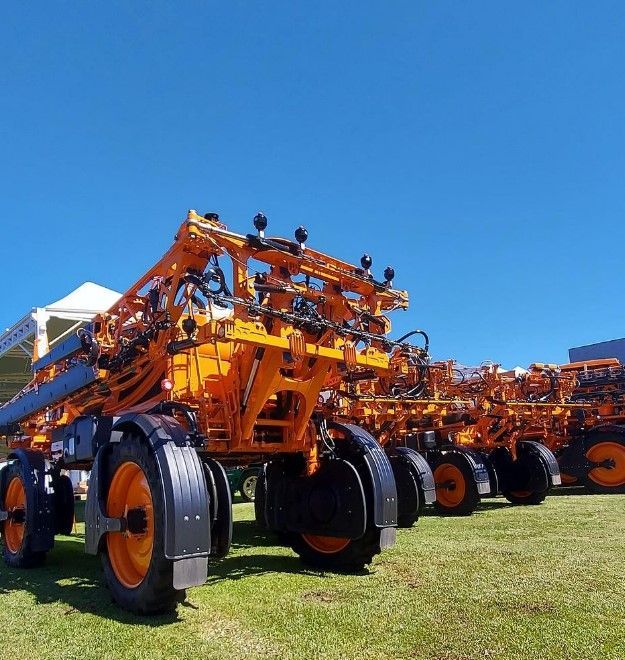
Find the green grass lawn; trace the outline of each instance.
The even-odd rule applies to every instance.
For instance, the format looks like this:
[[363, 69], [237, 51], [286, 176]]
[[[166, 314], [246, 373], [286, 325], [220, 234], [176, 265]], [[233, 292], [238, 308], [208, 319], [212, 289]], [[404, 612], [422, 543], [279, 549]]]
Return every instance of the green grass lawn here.
[[145, 619], [126, 614], [111, 604], [107, 590], [100, 585], [99, 560], [83, 555], [82, 536], [59, 538], [44, 567], [26, 572], [0, 568], [0, 621], [3, 658], [158, 658], [241, 658], [262, 656], [284, 658], [625, 658], [625, 496], [568, 496], [550, 497], [543, 506], [522, 508], [509, 506], [502, 500], [488, 500], [481, 511], [466, 519], [423, 517], [412, 530], [400, 530], [396, 547], [378, 557], [368, 572], [360, 575], [336, 575], [305, 569], [290, 550], [278, 547], [254, 528], [252, 505], [235, 504], [234, 548], [227, 558], [213, 564], [207, 585], [188, 591], [188, 600], [174, 616]]

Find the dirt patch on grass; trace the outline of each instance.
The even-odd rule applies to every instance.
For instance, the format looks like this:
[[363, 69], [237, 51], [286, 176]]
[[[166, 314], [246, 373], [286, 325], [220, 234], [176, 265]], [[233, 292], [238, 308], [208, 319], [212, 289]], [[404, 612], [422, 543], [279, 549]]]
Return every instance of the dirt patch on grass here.
[[200, 639], [211, 647], [217, 648], [220, 652], [232, 658], [254, 658], [262, 656], [266, 658], [279, 658], [284, 657], [284, 650], [278, 643], [258, 632], [253, 631], [239, 621], [222, 616], [212, 616], [208, 619], [202, 616], [199, 632]]
[[549, 602], [524, 602], [510, 603], [509, 602], [498, 605], [498, 608], [507, 613], [516, 613], [528, 615], [549, 614], [557, 611], [558, 609], [555, 605]]
[[402, 564], [391, 562], [385, 562], [384, 567], [387, 571], [391, 581], [402, 585], [412, 589], [421, 589], [425, 586], [426, 582], [423, 575], [418, 573], [418, 566], [414, 566], [410, 564]]
[[342, 599], [340, 595], [334, 592], [327, 591], [321, 590], [312, 591], [306, 592], [302, 594], [302, 599], [307, 602], [324, 603], [332, 603], [341, 601]]

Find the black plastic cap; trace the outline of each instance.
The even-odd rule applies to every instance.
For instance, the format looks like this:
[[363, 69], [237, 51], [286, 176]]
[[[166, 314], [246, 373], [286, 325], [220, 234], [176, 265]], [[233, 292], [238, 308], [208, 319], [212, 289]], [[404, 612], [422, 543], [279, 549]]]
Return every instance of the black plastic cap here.
[[308, 238], [308, 233], [307, 229], [303, 226], [299, 226], [295, 231], [295, 238], [297, 242], [301, 244], [305, 243]]
[[393, 280], [395, 276], [395, 272], [393, 268], [391, 266], [387, 266], [383, 273], [385, 280], [385, 281], [389, 282]]
[[372, 260], [371, 256], [365, 253], [361, 258], [360, 261], [361, 265], [363, 269], [368, 270], [370, 269], [372, 264]]
[[268, 222], [266, 216], [262, 212], [258, 212], [255, 216], [253, 220], [254, 227], [260, 232], [265, 230], [267, 226]]
[[215, 221], [219, 221], [219, 214], [214, 212], [207, 212], [209, 213], [205, 213], [203, 217], [208, 220]]
[[192, 318], [188, 317], [183, 320], [182, 324], [182, 328], [186, 335], [190, 337], [196, 331], [197, 327], [197, 322]]

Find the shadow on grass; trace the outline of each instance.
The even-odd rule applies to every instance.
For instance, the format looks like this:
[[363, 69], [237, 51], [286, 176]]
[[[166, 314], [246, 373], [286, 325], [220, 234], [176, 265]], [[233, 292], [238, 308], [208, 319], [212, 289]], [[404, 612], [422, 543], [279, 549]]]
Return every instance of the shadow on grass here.
[[276, 535], [269, 531], [259, 528], [255, 521], [249, 520], [243, 520], [239, 521], [234, 521], [233, 530], [232, 549], [244, 549], [256, 547], [272, 547], [279, 546], [280, 543]]
[[[79, 612], [92, 614], [125, 623], [158, 626], [174, 623], [180, 619], [176, 613], [145, 617], [123, 611], [112, 601], [109, 591], [104, 585], [99, 559], [84, 554], [84, 535], [76, 534], [71, 537], [57, 537], [54, 549], [49, 553], [43, 566], [31, 569], [16, 569], [0, 566], [0, 595], [23, 590], [33, 594], [38, 604], [61, 604], [65, 608], [63, 614], [69, 616]], [[238, 580], [246, 577], [271, 573], [294, 573], [323, 576], [332, 574], [307, 569], [295, 555], [249, 554], [241, 556], [233, 553], [221, 560], [210, 560], [207, 585], [225, 580]], [[279, 547], [279, 540], [269, 532], [259, 529], [254, 522], [245, 520], [234, 522], [232, 550], [260, 547]]]
[[553, 488], [548, 497], [556, 496], [581, 495], [592, 495], [592, 493], [582, 486], [563, 486], [559, 487]]
[[[470, 515], [478, 515], [487, 511], [507, 508], [514, 506], [506, 500], [489, 501], [481, 501], [478, 505], [477, 509]], [[421, 514], [421, 517], [436, 517], [459, 518], [467, 517], [463, 515], [445, 514], [441, 514], [436, 511], [434, 507], [430, 505], [425, 508]]]
[[[231, 555], [210, 564], [209, 570], [208, 585], [226, 580], [238, 580], [253, 576], [275, 573], [309, 575], [317, 577], [328, 577], [333, 574], [306, 568], [297, 556], [280, 555], [256, 554], [243, 556]], [[363, 575], [369, 571], [363, 571]]]
[[54, 548], [48, 555], [45, 562], [42, 566], [30, 569], [15, 569], [4, 566], [0, 569], [0, 594], [23, 590], [33, 594], [38, 604], [47, 604], [58, 603], [65, 607], [63, 614], [67, 617], [79, 612], [92, 614], [125, 623], [157, 626], [173, 623], [179, 619], [176, 613], [145, 617], [126, 612], [113, 603], [109, 592], [103, 584], [99, 561], [97, 557], [85, 555], [81, 535], [76, 535], [71, 539], [60, 537], [56, 539]]
[[[324, 571], [307, 568], [296, 555], [257, 554], [240, 556], [235, 553], [229, 555], [223, 559], [210, 562], [208, 583], [226, 580], [236, 580], [255, 575], [260, 575], [268, 573], [282, 573], [311, 575], [322, 577], [333, 574]], [[234, 521], [233, 532], [232, 549], [236, 551], [254, 548], [268, 548], [289, 547], [282, 543], [278, 535], [270, 531], [259, 528], [255, 521], [250, 520]], [[362, 574], [368, 574], [367, 570]]]
[[[477, 508], [471, 515], [475, 515], [483, 512], [514, 507], [519, 507], [523, 505], [510, 503], [504, 497], [498, 497], [495, 499], [491, 497], [485, 500], [480, 501]], [[567, 497], [565, 496], [594, 495], [583, 486], [565, 486], [563, 487], [556, 487], [551, 490], [546, 501], [552, 497]], [[432, 505], [425, 508], [421, 515], [423, 517], [457, 517], [452, 514], [438, 514]]]

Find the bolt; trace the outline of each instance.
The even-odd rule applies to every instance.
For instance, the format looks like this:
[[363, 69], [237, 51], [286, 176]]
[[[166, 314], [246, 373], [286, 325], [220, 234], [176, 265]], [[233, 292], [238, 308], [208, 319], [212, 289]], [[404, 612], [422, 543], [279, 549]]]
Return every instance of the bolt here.
[[195, 516], [196, 521], [199, 521], [200, 520], [200, 516], [198, 515]]
[[186, 514], [184, 517], [184, 521], [187, 522], [189, 521], [189, 518]]

